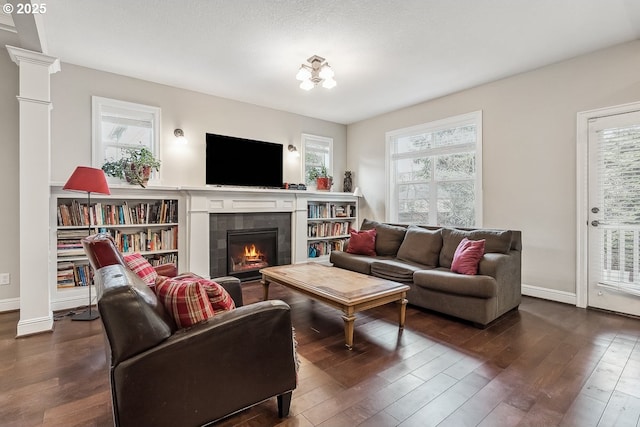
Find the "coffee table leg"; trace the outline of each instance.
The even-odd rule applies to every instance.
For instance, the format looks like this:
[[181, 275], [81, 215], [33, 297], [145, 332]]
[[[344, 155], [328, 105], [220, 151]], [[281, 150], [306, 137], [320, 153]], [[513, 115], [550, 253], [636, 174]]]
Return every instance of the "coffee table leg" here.
[[400, 328], [404, 328], [405, 323], [406, 311], [406, 306], [408, 302], [408, 300], [407, 299], [403, 297], [403, 298], [396, 302], [399, 304], [399, 326]]
[[356, 318], [354, 314], [346, 314], [341, 317], [345, 323], [344, 329], [345, 333], [345, 341], [346, 347], [350, 350], [352, 350], [353, 346], [354, 327], [354, 323]]
[[267, 301], [268, 300], [269, 286], [269, 281], [268, 281], [265, 279], [264, 278], [261, 282], [263, 286], [263, 291], [264, 291], [263, 295], [264, 297], [263, 301]]

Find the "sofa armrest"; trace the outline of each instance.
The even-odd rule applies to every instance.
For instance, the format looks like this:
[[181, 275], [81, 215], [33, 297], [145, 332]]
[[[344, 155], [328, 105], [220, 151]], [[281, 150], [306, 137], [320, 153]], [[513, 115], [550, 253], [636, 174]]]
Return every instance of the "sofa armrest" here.
[[[249, 305], [219, 315], [193, 327], [177, 332], [162, 344], [124, 361], [113, 369], [111, 381], [114, 392], [114, 404], [118, 425], [152, 425], [157, 426], [202, 425], [261, 401], [293, 390], [296, 386], [296, 373], [290, 312], [289, 306], [281, 300], [270, 300]], [[148, 396], [148, 405], [140, 405], [140, 396]]]
[[480, 261], [478, 274], [487, 275], [493, 277], [497, 283], [498, 311], [501, 313], [509, 307], [517, 307], [521, 301], [521, 251], [511, 250], [508, 254], [492, 253], [486, 253]]
[[505, 254], [497, 253], [485, 253], [481, 259], [478, 268], [478, 273], [476, 274], [490, 276], [496, 279], [501, 269], [507, 268], [508, 263], [513, 262], [510, 256]]

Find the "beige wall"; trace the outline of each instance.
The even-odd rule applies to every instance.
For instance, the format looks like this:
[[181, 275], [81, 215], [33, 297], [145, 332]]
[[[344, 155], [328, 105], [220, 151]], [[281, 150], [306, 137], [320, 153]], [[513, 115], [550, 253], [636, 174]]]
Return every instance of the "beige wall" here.
[[[0, 224], [3, 224], [0, 248], [0, 273], [10, 273], [11, 282], [9, 286], [0, 286], [0, 310], [4, 308], [3, 301], [15, 299], [19, 297], [19, 198], [18, 175], [19, 135], [19, 108], [17, 99], [18, 91], [18, 66], [11, 60], [7, 51], [3, 46], [7, 44], [17, 46], [18, 40], [15, 34], [0, 31], [0, 86], [0, 127], [1, 131], [0, 146], [0, 180], [2, 187], [0, 217]], [[11, 307], [16, 308], [18, 304], [14, 302]]]
[[477, 110], [483, 110], [483, 154], [484, 226], [519, 229], [523, 231], [523, 284], [575, 294], [576, 239], [576, 114], [581, 111], [622, 104], [640, 100], [640, 41], [635, 41], [535, 70], [353, 124], [348, 126], [347, 168], [354, 171], [355, 180], [366, 196], [360, 216], [385, 220], [385, 175], [379, 172], [385, 169], [385, 132]]
[[[336, 160], [335, 174], [342, 177], [346, 161], [346, 126], [240, 102], [171, 87], [150, 82], [63, 63], [61, 72], [52, 76], [52, 98], [54, 105], [52, 113], [52, 182], [64, 182], [77, 165], [91, 165], [91, 96], [94, 95], [160, 107], [162, 111], [161, 144], [162, 161], [161, 174], [162, 184], [176, 186], [201, 186], [205, 184], [205, 133], [209, 132], [276, 142], [285, 145], [284, 182], [302, 182], [300, 159], [294, 160], [287, 156], [286, 146], [291, 143], [300, 148], [300, 133], [309, 133], [334, 138], [334, 149]], [[188, 146], [176, 146], [173, 132], [175, 128], [182, 128], [189, 141]]]

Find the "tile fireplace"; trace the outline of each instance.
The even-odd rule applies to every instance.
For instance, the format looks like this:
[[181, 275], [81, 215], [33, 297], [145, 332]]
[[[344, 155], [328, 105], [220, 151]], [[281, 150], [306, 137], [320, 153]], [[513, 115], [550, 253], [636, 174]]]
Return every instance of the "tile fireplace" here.
[[263, 213], [219, 213], [210, 214], [209, 230], [210, 234], [210, 277], [216, 277], [229, 275], [237, 277], [244, 281], [252, 280], [260, 278], [259, 270], [264, 267], [291, 263], [292, 251], [291, 212], [265, 212]]

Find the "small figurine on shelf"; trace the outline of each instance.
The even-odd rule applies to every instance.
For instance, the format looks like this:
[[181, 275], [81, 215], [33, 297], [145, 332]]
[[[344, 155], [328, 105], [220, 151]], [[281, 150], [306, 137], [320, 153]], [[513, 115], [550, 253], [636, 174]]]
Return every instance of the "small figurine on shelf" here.
[[349, 193], [353, 192], [352, 187], [352, 172], [350, 171], [345, 171], [345, 175], [343, 183], [343, 191]]

